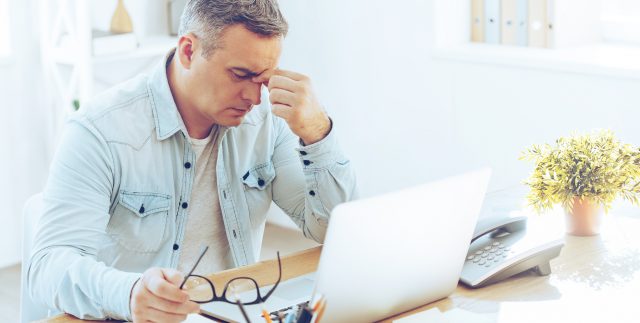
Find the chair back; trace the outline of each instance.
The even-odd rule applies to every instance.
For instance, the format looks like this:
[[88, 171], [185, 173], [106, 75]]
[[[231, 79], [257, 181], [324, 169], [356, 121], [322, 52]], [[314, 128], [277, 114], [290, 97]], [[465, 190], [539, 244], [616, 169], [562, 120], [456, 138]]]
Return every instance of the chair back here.
[[32, 301], [26, 287], [26, 283], [27, 271], [29, 267], [30, 256], [32, 249], [38, 223], [43, 210], [42, 193], [38, 193], [30, 197], [25, 204], [23, 211], [23, 230], [21, 284], [20, 320], [19, 322], [26, 323], [45, 318], [49, 316], [49, 309]]

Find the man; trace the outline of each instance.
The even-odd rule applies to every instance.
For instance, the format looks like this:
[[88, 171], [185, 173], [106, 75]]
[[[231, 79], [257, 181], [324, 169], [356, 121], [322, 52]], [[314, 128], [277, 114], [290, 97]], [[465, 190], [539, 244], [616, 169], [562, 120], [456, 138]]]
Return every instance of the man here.
[[314, 95], [308, 77], [278, 68], [282, 42], [288, 27], [274, 0], [190, 0], [183, 13], [178, 44], [151, 75], [136, 78], [96, 98], [71, 118], [53, 163], [44, 196], [45, 209], [39, 227], [28, 273], [28, 286], [31, 297], [50, 307], [84, 318], [131, 319], [136, 322], [177, 322], [200, 309], [179, 286], [185, 270], [193, 263], [201, 246], [206, 244], [212, 247], [198, 268], [205, 274], [254, 262], [258, 259], [267, 210], [272, 200], [286, 212], [308, 237], [321, 242], [325, 234], [330, 210], [337, 204], [354, 198], [356, 189], [354, 173], [347, 159], [338, 148], [331, 121]]

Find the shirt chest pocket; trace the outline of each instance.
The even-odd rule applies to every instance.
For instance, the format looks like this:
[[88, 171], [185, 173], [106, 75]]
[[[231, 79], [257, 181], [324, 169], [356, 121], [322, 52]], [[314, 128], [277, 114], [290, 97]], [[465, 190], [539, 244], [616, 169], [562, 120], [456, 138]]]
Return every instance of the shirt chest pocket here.
[[132, 251], [141, 252], [155, 252], [159, 250], [167, 235], [166, 230], [169, 213], [171, 199], [169, 195], [153, 193], [121, 191], [116, 205], [110, 219], [107, 230], [108, 234], [124, 248]]
[[244, 192], [247, 204], [252, 221], [262, 221], [266, 215], [272, 200], [272, 192], [271, 185], [276, 175], [273, 163], [270, 161], [255, 166], [249, 169], [242, 177]]

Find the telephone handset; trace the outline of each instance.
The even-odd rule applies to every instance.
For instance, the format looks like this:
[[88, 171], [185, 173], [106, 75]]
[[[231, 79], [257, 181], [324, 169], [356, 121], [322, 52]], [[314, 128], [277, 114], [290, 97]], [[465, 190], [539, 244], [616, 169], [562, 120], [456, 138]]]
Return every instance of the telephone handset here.
[[527, 228], [527, 217], [523, 216], [515, 217], [489, 217], [480, 220], [476, 226], [469, 250], [462, 271], [460, 281], [473, 288], [480, 287], [500, 281], [519, 273], [533, 268], [540, 275], [547, 275], [551, 273], [549, 261], [558, 256], [564, 244], [564, 238], [549, 237], [540, 232], [536, 233]]

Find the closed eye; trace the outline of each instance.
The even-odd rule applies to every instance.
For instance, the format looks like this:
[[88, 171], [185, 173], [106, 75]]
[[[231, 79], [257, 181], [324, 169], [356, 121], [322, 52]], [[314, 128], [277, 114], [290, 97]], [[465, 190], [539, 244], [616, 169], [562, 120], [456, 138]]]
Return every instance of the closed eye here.
[[252, 78], [252, 75], [248, 74], [243, 74], [232, 72], [231, 73], [232, 77], [237, 80], [241, 81], [243, 80], [247, 80]]
[[265, 71], [258, 73], [245, 68], [239, 67], [233, 67], [228, 69], [229, 73], [230, 73], [232, 78], [236, 81], [241, 81], [250, 80], [258, 76], [264, 72]]

